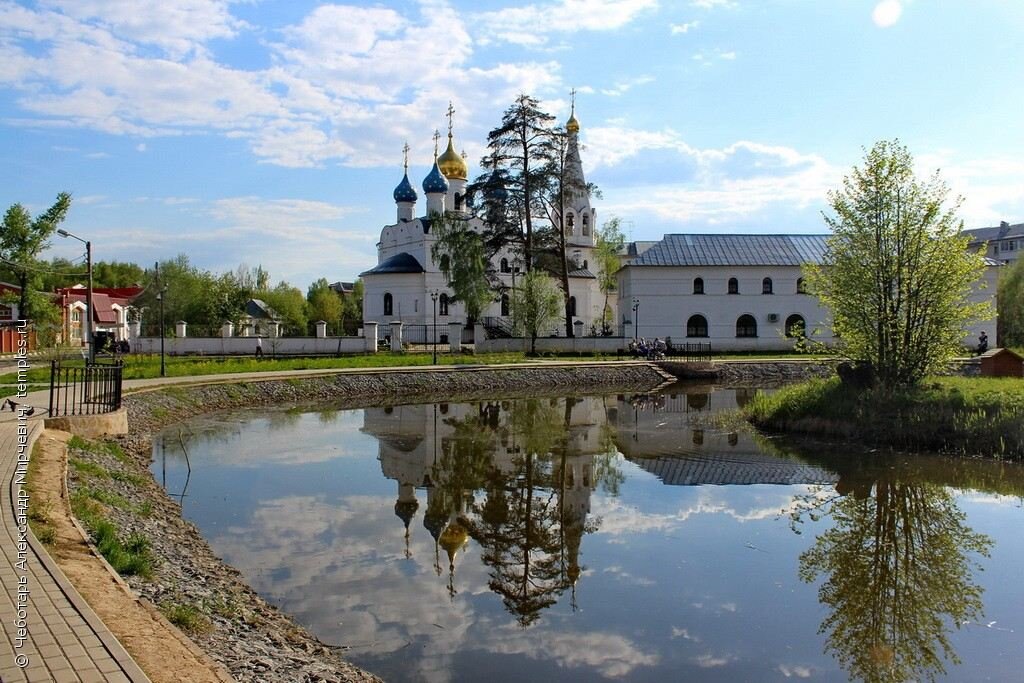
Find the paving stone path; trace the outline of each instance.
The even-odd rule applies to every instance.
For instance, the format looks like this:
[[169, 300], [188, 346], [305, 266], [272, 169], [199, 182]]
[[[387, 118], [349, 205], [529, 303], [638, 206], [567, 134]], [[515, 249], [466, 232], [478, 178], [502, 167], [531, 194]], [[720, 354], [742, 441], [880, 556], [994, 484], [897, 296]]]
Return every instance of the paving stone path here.
[[[17, 507], [21, 489], [15, 478], [18, 468], [18, 424], [15, 413], [5, 411], [0, 426], [0, 565], [0, 616], [3, 635], [0, 639], [0, 682], [57, 682], [103, 683], [149, 682], [146, 676], [69, 582], [51, 558], [30, 533], [24, 536], [18, 524]], [[28, 453], [43, 428], [42, 411], [38, 409], [36, 415], [28, 419]], [[19, 615], [19, 609], [23, 610], [26, 639], [19, 639]], [[25, 587], [27, 595], [19, 599], [19, 587]]]

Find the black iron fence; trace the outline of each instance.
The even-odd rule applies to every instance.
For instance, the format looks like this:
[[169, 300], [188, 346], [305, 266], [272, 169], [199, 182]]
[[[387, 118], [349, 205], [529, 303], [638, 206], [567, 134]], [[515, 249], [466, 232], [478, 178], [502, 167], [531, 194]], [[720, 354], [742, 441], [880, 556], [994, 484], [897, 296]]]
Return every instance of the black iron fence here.
[[685, 360], [702, 361], [711, 361], [711, 343], [691, 342], [681, 343], [669, 342], [666, 346], [665, 354], [667, 357], [678, 358]]
[[89, 364], [84, 367], [62, 366], [55, 359], [51, 364], [49, 404], [49, 417], [103, 414], [115, 411], [121, 407], [122, 393], [123, 365], [119, 360], [111, 364]]

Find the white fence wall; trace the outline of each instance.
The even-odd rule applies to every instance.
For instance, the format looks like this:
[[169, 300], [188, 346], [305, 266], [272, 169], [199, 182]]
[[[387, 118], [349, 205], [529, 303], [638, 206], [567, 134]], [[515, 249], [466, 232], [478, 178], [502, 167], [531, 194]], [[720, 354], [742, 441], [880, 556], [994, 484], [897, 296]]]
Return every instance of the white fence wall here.
[[[625, 350], [631, 340], [618, 337], [577, 337], [573, 338], [559, 337], [545, 337], [536, 339], [536, 348], [538, 352], [583, 353], [615, 353], [620, 349]], [[530, 351], [532, 341], [528, 338], [502, 338], [475, 342], [475, 353]]]
[[[262, 338], [263, 353], [268, 356], [279, 355], [331, 355], [339, 353], [362, 353], [367, 351], [367, 343], [363, 337], [281, 337], [277, 338]], [[254, 355], [256, 351], [256, 337], [232, 337], [228, 338], [212, 337], [165, 338], [165, 354], [174, 355]], [[154, 354], [160, 352], [160, 337], [142, 337], [133, 341], [131, 347], [133, 353]]]

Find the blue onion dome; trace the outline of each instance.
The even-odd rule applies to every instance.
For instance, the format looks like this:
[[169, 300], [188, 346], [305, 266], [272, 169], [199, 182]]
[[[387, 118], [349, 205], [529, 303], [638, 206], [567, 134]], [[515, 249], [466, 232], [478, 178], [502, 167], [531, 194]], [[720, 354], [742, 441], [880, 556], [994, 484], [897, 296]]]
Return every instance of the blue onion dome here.
[[491, 175], [486, 185], [484, 195], [486, 199], [498, 202], [503, 202], [508, 198], [508, 193], [496, 169]]
[[449, 188], [449, 183], [438, 167], [436, 159], [430, 172], [424, 180], [422, 186], [424, 192], [428, 194], [435, 193], [447, 193]]
[[410, 182], [407, 173], [406, 173], [400, 183], [395, 189], [393, 194], [395, 203], [401, 203], [406, 202], [415, 203], [418, 199], [418, 195], [414, 188]]

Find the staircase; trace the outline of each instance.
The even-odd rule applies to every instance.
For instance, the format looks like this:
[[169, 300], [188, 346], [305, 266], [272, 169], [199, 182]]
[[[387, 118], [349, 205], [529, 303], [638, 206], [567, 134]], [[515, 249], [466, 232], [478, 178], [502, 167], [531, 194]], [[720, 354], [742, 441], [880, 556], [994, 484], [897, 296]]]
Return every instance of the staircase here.
[[496, 339], [511, 338], [515, 337], [513, 325], [509, 319], [501, 317], [490, 316], [483, 318], [482, 323], [489, 339]]

